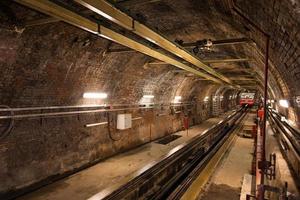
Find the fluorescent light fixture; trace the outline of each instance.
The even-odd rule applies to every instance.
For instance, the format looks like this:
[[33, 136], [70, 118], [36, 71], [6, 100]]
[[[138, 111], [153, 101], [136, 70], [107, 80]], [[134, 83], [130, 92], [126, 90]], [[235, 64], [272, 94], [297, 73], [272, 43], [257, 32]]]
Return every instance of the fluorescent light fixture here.
[[281, 116], [281, 121], [284, 122], [286, 121], [286, 118], [283, 116]]
[[87, 92], [83, 94], [83, 98], [94, 99], [103, 99], [107, 98], [107, 94], [105, 93], [91, 92]]
[[289, 104], [287, 100], [279, 100], [279, 105], [282, 107], [288, 108], [289, 106]]
[[287, 120], [287, 123], [293, 126], [295, 126], [296, 125], [294, 121], [290, 120]]
[[180, 96], [175, 96], [174, 99], [174, 103], [180, 103], [182, 97]]
[[143, 98], [150, 99], [154, 98], [154, 95], [143, 95]]

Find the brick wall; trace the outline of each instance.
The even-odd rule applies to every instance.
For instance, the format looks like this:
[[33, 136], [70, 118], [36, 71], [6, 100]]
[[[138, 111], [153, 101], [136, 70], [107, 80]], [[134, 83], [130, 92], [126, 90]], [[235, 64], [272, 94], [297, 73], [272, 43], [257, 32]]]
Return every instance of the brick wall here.
[[[271, 38], [270, 43], [270, 59], [274, 66], [271, 66], [271, 72], [277, 79], [278, 83], [283, 93], [282, 97], [279, 93], [277, 97], [278, 99], [282, 98], [290, 100], [292, 109], [288, 111], [287, 109], [283, 111], [291, 120], [295, 120], [299, 127], [300, 125], [300, 115], [299, 111], [293, 103], [293, 97], [300, 95], [300, 51], [299, 47], [300, 41], [300, 24], [299, 1], [294, 1], [260, 0], [250, 1], [237, 1], [237, 5], [242, 9], [244, 13], [269, 34]], [[264, 41], [262, 36], [257, 33], [252, 33], [251, 35], [258, 45], [258, 47], [264, 51]]]
[[[203, 100], [206, 95], [210, 96], [210, 84], [199, 83], [197, 78], [187, 76], [183, 73], [178, 73], [174, 67], [166, 66], [154, 68], [146, 65], [150, 58], [139, 53], [111, 54], [103, 54], [109, 44], [107, 40], [101, 39], [78, 29], [61, 23], [56, 23], [32, 28], [28, 28], [21, 34], [0, 30], [1, 45], [0, 60], [1, 79], [0, 84], [0, 104], [12, 107], [25, 107], [99, 104], [103, 103], [112, 104], [137, 104], [145, 92], [152, 92], [155, 96], [154, 103], [171, 103], [176, 95], [181, 95], [183, 102], [194, 102], [190, 114], [190, 124], [195, 126], [211, 116], [210, 101], [204, 104]], [[39, 119], [41, 118], [16, 120], [10, 135], [0, 141], [0, 193], [20, 189], [46, 179], [53, 178], [121, 152], [182, 129], [182, 121], [185, 112], [173, 115], [169, 107], [159, 108], [153, 110], [131, 111], [134, 117], [142, 117], [142, 119], [133, 122], [133, 128], [127, 131], [109, 133], [107, 126], [85, 127], [86, 124], [107, 121], [107, 114], [103, 113]], [[108, 99], [99, 101], [82, 99], [82, 94], [87, 91], [102, 91], [108, 93]], [[162, 112], [167, 115], [159, 116]], [[111, 137], [119, 139], [114, 141]]]

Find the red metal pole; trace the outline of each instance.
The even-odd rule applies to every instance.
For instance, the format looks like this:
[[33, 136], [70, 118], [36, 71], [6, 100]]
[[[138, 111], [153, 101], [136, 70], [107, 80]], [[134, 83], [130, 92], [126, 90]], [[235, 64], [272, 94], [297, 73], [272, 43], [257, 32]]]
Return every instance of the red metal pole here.
[[266, 131], [267, 108], [268, 89], [268, 71], [269, 49], [269, 45], [270, 35], [268, 34], [257, 25], [250, 19], [242, 13], [240, 9], [236, 6], [234, 1], [232, 1], [233, 9], [236, 13], [254, 27], [260, 32], [263, 34], [266, 39], [265, 53], [265, 57], [264, 78], [264, 93], [263, 108], [264, 112], [263, 115], [262, 128], [260, 132], [257, 137], [257, 160], [256, 165], [257, 163], [256, 173], [257, 177], [256, 178], [257, 191], [256, 196], [257, 199], [262, 200], [264, 199], [264, 178], [263, 169], [258, 169], [258, 164], [259, 162], [264, 163], [266, 159], [265, 157]]

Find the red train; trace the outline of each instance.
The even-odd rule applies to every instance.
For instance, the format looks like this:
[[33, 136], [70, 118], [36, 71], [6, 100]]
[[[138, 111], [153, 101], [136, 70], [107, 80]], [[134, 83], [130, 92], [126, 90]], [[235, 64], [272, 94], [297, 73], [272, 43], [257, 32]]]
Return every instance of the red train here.
[[253, 106], [255, 101], [254, 96], [255, 98], [255, 93], [240, 93], [240, 105], [242, 106], [246, 105], [251, 106]]

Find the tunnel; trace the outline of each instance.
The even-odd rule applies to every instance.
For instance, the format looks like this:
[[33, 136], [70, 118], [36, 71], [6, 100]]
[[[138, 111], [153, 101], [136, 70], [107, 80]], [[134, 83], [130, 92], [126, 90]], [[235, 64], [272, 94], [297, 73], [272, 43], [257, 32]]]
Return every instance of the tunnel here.
[[[244, 199], [300, 199], [300, 17], [300, 0], [294, 0], [1, 0], [0, 8], [0, 199], [79, 199], [242, 199], [241, 189], [249, 180], [253, 186]], [[248, 175], [237, 178], [237, 184], [231, 187], [214, 182], [222, 173], [217, 166], [224, 166], [235, 150], [238, 155], [224, 174], [240, 169], [244, 159]], [[215, 169], [209, 180], [211, 186], [195, 189], [195, 183], [207, 168]], [[192, 177], [179, 190], [175, 182], [182, 181], [186, 177]], [[181, 169], [185, 166], [191, 166], [189, 175]], [[193, 172], [201, 163], [201, 172]], [[214, 160], [218, 160], [215, 167], [209, 167]], [[250, 97], [251, 103], [242, 101]], [[162, 173], [157, 169], [166, 169]], [[288, 175], [282, 171], [289, 171]]]

